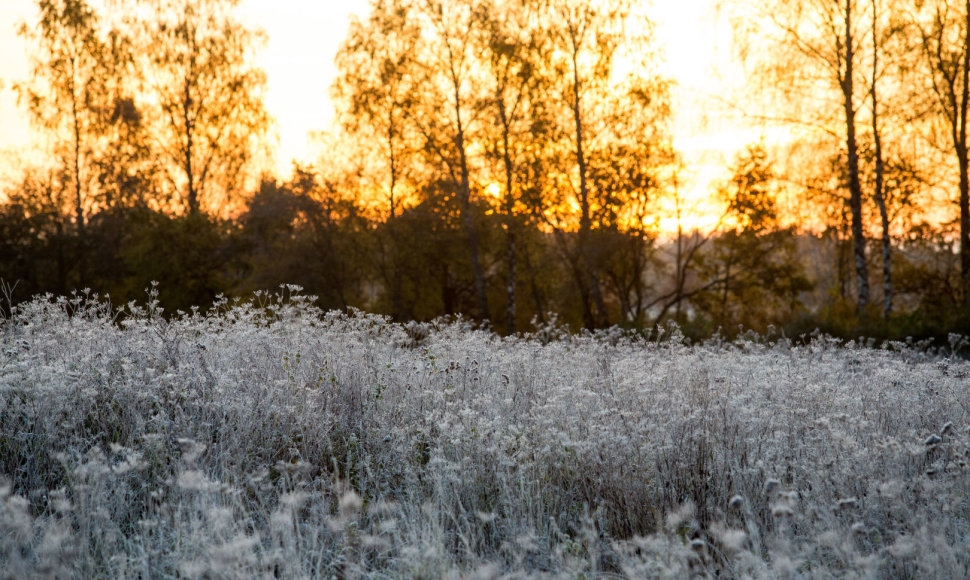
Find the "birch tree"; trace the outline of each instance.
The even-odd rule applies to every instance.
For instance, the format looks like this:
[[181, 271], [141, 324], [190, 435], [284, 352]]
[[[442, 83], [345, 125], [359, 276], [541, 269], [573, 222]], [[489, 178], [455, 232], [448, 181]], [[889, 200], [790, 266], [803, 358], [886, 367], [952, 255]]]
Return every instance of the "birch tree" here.
[[177, 203], [189, 214], [222, 210], [245, 181], [253, 162], [265, 147], [270, 120], [263, 101], [266, 85], [266, 74], [253, 64], [254, 51], [264, 40], [264, 33], [241, 22], [233, 14], [240, 0], [140, 0], [131, 31], [137, 44], [138, 62], [144, 73], [146, 98], [154, 124], [152, 149], [164, 160], [169, 186]]
[[957, 204], [959, 209], [959, 245], [962, 299], [965, 307], [970, 305], [970, 165], [970, 145], [968, 141], [967, 116], [970, 109], [970, 21], [970, 0], [938, 0], [923, 5], [923, 11], [917, 13], [917, 22], [920, 28], [922, 54], [928, 72], [927, 84], [933, 96], [935, 115], [942, 123], [948, 138], [949, 153], [956, 162], [958, 174]]

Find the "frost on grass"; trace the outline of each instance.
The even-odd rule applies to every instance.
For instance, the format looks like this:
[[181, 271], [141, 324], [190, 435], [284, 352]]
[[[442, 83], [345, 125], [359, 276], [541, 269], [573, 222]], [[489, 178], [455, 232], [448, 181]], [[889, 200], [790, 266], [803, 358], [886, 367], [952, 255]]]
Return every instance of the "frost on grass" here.
[[819, 337], [804, 345], [745, 341], [687, 346], [674, 333], [650, 342], [615, 330], [573, 337], [555, 328], [505, 340], [458, 321], [397, 325], [377, 316], [319, 312], [307, 298], [287, 291], [286, 298], [260, 293], [251, 303], [221, 301], [210, 311], [163, 316], [155, 303], [114, 311], [93, 297], [41, 298], [18, 307], [0, 323], [0, 577], [171, 577], [194, 578], [505, 577], [950, 578], [970, 575], [970, 477], [965, 468], [970, 439], [970, 365], [895, 343], [881, 349]]

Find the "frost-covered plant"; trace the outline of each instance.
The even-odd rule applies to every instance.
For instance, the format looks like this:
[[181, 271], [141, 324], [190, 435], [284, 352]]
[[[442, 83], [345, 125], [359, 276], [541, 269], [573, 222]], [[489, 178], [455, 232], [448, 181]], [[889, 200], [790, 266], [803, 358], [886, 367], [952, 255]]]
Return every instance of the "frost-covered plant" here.
[[842, 344], [820, 335], [805, 345], [751, 337], [688, 346], [674, 327], [649, 340], [619, 330], [572, 336], [551, 323], [524, 337], [500, 338], [461, 319], [403, 326], [364, 312], [321, 312], [294, 287], [275, 294], [259, 293], [250, 301], [219, 299], [209, 312], [163, 313], [154, 299], [116, 311], [90, 293], [66, 298], [42, 297], [16, 307], [0, 324], [0, 570], [9, 577], [467, 577], [590, 577], [601, 573], [629, 577], [962, 577], [970, 574], [967, 450], [970, 445], [970, 364], [905, 345]]

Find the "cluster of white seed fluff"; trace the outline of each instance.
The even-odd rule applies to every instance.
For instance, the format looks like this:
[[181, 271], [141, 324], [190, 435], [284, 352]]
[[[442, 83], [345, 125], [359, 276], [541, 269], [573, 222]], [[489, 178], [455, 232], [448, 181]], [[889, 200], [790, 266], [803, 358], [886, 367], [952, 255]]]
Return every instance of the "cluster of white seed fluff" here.
[[526, 578], [627, 577], [829, 578], [833, 577], [952, 578], [970, 574], [969, 363], [953, 355], [899, 343], [876, 346], [818, 337], [799, 343], [752, 338], [689, 345], [674, 328], [646, 337], [618, 330], [573, 335], [551, 324], [526, 335], [504, 338], [459, 319], [400, 325], [364, 312], [324, 313], [292, 288], [244, 302], [220, 299], [209, 312], [163, 313], [151, 295], [147, 304], [113, 308], [95, 296], [41, 297], [13, 308], [0, 326], [0, 577], [203, 578], [437, 577]]

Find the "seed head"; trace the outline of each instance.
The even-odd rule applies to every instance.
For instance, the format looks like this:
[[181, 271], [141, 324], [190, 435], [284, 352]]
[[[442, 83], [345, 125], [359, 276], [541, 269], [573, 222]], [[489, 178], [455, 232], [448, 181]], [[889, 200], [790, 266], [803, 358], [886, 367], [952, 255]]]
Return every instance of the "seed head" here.
[[846, 498], [837, 500], [838, 509], [842, 510], [846, 510], [851, 509], [857, 507], [858, 501], [856, 497]]
[[766, 495], [771, 495], [780, 488], [780, 481], [776, 479], [772, 478], [767, 480], [764, 485], [764, 491]]
[[794, 514], [793, 510], [788, 505], [782, 504], [776, 504], [772, 506], [772, 513], [773, 517], [781, 519], [786, 518], [791, 518]]

